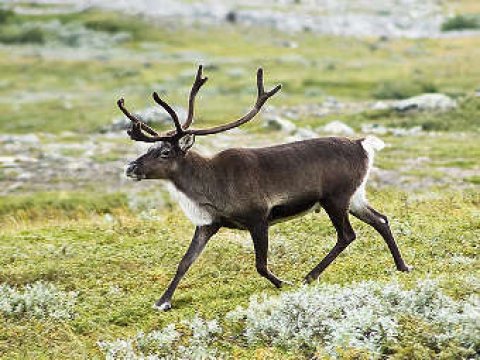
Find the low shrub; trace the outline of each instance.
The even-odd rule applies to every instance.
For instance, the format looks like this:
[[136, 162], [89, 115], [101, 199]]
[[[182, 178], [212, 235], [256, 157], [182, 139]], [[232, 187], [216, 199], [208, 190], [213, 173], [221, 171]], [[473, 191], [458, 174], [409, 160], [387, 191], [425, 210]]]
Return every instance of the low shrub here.
[[7, 44], [41, 44], [45, 43], [46, 39], [46, 35], [44, 30], [39, 27], [27, 27], [29, 28], [13, 26], [15, 27], [6, 27], [0, 31], [0, 42]]
[[88, 29], [99, 32], [105, 32], [113, 35], [115, 34], [128, 33], [136, 40], [143, 40], [147, 39], [151, 30], [153, 25], [138, 16], [131, 16], [123, 14], [113, 13], [98, 13], [93, 11], [85, 15], [88, 15], [83, 22], [83, 25]]
[[377, 99], [403, 99], [407, 98], [424, 93], [432, 93], [438, 91], [437, 87], [433, 84], [429, 82], [413, 81], [386, 81], [378, 84], [373, 92], [373, 96]]
[[449, 18], [444, 21], [441, 26], [441, 31], [454, 31], [461, 30], [476, 29], [480, 29], [480, 16], [476, 15], [456, 15]]
[[14, 12], [10, 10], [6, 9], [1, 9], [0, 7], [0, 24], [4, 24], [5, 23], [14, 16]]

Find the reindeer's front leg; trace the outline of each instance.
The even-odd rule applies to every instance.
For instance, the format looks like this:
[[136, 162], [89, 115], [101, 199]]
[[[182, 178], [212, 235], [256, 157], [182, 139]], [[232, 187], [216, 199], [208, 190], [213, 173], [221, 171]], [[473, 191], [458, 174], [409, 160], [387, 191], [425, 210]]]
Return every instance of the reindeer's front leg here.
[[255, 254], [256, 268], [258, 273], [262, 276], [268, 279], [272, 284], [278, 288], [282, 287], [283, 284], [288, 284], [288, 283], [276, 277], [268, 268], [267, 260], [268, 254], [268, 224], [265, 222], [260, 222], [250, 227], [250, 233], [254, 244]]
[[165, 292], [159, 300], [155, 303], [153, 307], [158, 310], [163, 311], [169, 310], [171, 307], [171, 298], [179, 283], [192, 264], [200, 254], [209, 240], [219, 229], [221, 225], [215, 224], [210, 224], [212, 225], [197, 226], [191, 243], [187, 251], [178, 266], [176, 274]]

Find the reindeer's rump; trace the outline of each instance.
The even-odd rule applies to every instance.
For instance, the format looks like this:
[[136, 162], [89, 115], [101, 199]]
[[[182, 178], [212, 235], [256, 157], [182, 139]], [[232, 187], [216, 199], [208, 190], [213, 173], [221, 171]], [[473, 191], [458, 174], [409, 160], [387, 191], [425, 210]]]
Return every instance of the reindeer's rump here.
[[368, 161], [366, 153], [359, 140], [352, 140], [345, 138], [330, 137], [314, 139], [262, 148], [242, 149], [229, 149], [217, 155], [217, 160], [223, 164], [222, 182], [226, 182], [228, 190], [227, 197], [236, 203], [233, 207], [240, 211], [243, 207], [250, 208], [254, 205], [269, 209], [271, 220], [293, 216], [309, 209], [322, 198], [339, 194], [350, 196], [360, 184], [366, 173]]

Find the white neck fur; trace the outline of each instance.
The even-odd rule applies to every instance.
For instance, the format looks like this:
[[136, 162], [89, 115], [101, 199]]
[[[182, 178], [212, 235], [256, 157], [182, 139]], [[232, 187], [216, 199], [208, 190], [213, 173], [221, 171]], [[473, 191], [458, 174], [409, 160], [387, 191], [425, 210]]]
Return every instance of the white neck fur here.
[[179, 190], [173, 183], [169, 183], [167, 188], [173, 200], [177, 201], [179, 205], [187, 217], [194, 225], [199, 226], [211, 224], [213, 222], [213, 218], [211, 214], [203, 207], [190, 198], [184, 193]]

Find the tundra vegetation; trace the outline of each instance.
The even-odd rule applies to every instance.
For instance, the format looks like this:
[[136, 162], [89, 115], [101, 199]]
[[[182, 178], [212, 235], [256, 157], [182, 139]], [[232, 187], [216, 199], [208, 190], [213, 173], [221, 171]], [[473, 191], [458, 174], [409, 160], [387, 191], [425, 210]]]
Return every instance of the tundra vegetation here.
[[[68, 7], [29, 3], [0, 10], [0, 359], [164, 358], [318, 359], [431, 359], [479, 358], [480, 345], [478, 240], [480, 236], [480, 67], [475, 66], [480, 54], [480, 36], [475, 34], [480, 10], [477, 1], [456, 1], [455, 16], [445, 16], [440, 32], [446, 35], [433, 38], [343, 37], [307, 32], [287, 33], [265, 27], [228, 23], [182, 25], [176, 22], [95, 9], [68, 12]], [[215, 236], [181, 283], [171, 312], [157, 313], [150, 306], [165, 289], [190, 241], [192, 226], [158, 181], [133, 183], [122, 178], [123, 166], [146, 149], [127, 139], [115, 101], [128, 95], [129, 109], [151, 115], [151, 93], [155, 90], [177, 107], [186, 108], [185, 100], [197, 65], [202, 62], [212, 78], [199, 93], [196, 123], [201, 127], [217, 125], [245, 112], [255, 94], [253, 73], [260, 64], [268, 72], [267, 89], [278, 82], [284, 86], [257, 119], [233, 132], [196, 140], [199, 151], [209, 154], [232, 146], [259, 146], [314, 136], [326, 136], [325, 125], [339, 120], [354, 138], [374, 133], [389, 145], [377, 154], [368, 189], [370, 203], [387, 215], [406, 262], [415, 267], [412, 273], [397, 273], [385, 243], [370, 227], [352, 218], [357, 238], [313, 285], [303, 287], [299, 282], [335, 244], [335, 234], [325, 213], [313, 213], [272, 227], [269, 263], [274, 272], [294, 284], [289, 288], [277, 290], [255, 272], [253, 247], [247, 233], [224, 229]], [[427, 92], [447, 95], [452, 102], [410, 105], [411, 97]], [[158, 116], [157, 128], [171, 128], [171, 123]], [[270, 120], [277, 124], [274, 130], [264, 125]], [[464, 36], [456, 30], [468, 29]]]

